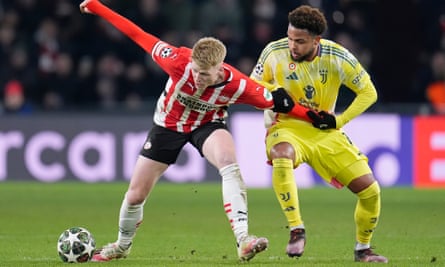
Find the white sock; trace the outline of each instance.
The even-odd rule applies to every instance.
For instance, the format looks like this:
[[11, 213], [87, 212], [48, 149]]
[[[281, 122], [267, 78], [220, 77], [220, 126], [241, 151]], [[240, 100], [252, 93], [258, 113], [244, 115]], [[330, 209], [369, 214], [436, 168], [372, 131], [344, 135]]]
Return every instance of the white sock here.
[[355, 246], [355, 250], [361, 250], [370, 248], [370, 244], [364, 244], [357, 242]]
[[117, 242], [119, 246], [125, 249], [130, 246], [134, 237], [136, 233], [137, 228], [142, 221], [143, 217], [143, 209], [144, 203], [136, 205], [129, 205], [127, 201], [126, 196], [122, 203], [120, 211], [119, 220], [119, 229], [118, 238]]
[[290, 227], [290, 231], [297, 229], [305, 229], [305, 228], [304, 224], [299, 224], [301, 225], [298, 225], [294, 227]]
[[219, 172], [222, 177], [222, 190], [224, 206], [225, 211], [230, 223], [235, 236], [238, 243], [242, 236], [248, 235], [248, 219], [247, 198], [246, 187], [242, 179], [238, 164], [234, 163], [224, 167], [219, 170]]

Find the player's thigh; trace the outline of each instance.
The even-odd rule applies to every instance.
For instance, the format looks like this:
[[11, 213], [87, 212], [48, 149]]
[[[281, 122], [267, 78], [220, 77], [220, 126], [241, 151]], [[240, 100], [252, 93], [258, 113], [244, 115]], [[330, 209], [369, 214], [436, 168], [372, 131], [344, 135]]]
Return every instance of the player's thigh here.
[[266, 138], [266, 153], [269, 161], [271, 158], [271, 152], [272, 148], [278, 144], [283, 143], [287, 143], [291, 145], [294, 150], [295, 154], [294, 162], [294, 166], [298, 166], [300, 164], [304, 161], [306, 148], [301, 143], [305, 141], [300, 139], [293, 128], [287, 128], [271, 127], [268, 131]]
[[131, 204], [139, 204], [143, 202], [163, 173], [165, 172], [169, 165], [161, 162], [150, 159], [140, 155], [137, 159], [130, 182], [127, 194], [127, 201]]
[[192, 134], [191, 142], [206, 159], [213, 165], [218, 169], [225, 166], [236, 162], [235, 146], [232, 135], [227, 129], [226, 125], [222, 123], [216, 122], [206, 124]]
[[317, 144], [317, 150], [310, 162], [310, 164], [319, 175], [329, 183], [330, 183], [332, 178], [336, 178], [342, 185], [348, 185], [353, 179], [372, 172], [368, 164], [368, 159], [350, 139], [343, 131], [333, 131]]
[[173, 131], [160, 126], [155, 125], [150, 131], [147, 136], [146, 140], [140, 152], [140, 155], [153, 160], [170, 165], [176, 162], [178, 156], [184, 145], [188, 142], [189, 134]]

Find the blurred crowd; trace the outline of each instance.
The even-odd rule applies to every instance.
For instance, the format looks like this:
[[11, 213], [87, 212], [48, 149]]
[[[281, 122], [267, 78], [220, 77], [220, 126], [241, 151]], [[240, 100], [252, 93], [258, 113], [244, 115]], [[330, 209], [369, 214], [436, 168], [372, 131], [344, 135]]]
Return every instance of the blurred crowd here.
[[[214, 36], [222, 40], [228, 47], [227, 62], [236, 66], [246, 74], [250, 73], [261, 51], [268, 42], [286, 36], [288, 12], [299, 5], [306, 4], [318, 7], [324, 11], [330, 27], [325, 37], [339, 42], [352, 52], [372, 75], [380, 95], [379, 103], [404, 102], [410, 103], [437, 102], [445, 103], [445, 1], [435, 0], [414, 1], [350, 0], [138, 0], [129, 1], [117, 0], [102, 0], [105, 4], [134, 22], [143, 29], [172, 44], [191, 47], [196, 40], [203, 36]], [[106, 22], [98, 17], [80, 13], [78, 7], [81, 1], [65, 0], [0, 0], [0, 83], [1, 113], [30, 113], [38, 111], [77, 110], [107, 110], [118, 108], [138, 110], [155, 100], [161, 92], [167, 77], [144, 51]], [[346, 93], [338, 105], [346, 104], [352, 97]]]

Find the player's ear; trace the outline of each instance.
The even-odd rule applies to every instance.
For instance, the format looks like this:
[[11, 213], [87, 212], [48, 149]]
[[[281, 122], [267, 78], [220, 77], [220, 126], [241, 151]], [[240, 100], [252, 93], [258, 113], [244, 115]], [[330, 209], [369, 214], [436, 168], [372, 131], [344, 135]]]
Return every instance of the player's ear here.
[[316, 35], [314, 38], [314, 45], [318, 45], [319, 44], [322, 37], [320, 36], [322, 35]]
[[224, 62], [221, 62], [218, 67], [219, 72], [220, 71], [223, 71], [224, 70], [223, 65]]

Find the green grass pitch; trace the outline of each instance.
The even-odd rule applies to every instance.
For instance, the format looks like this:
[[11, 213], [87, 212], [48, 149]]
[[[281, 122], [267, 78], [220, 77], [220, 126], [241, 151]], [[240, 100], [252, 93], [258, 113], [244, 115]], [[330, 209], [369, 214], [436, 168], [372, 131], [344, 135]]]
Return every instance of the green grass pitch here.
[[[353, 262], [354, 227], [353, 222], [353, 211], [355, 204], [355, 197], [345, 189], [340, 190], [324, 187], [299, 190], [303, 217], [307, 231], [307, 243], [304, 256], [299, 259], [288, 258], [284, 251], [288, 238], [285, 220], [271, 189], [248, 189], [250, 226], [250, 233], [268, 237], [271, 245], [268, 250], [258, 255], [250, 262], [242, 264], [238, 262], [233, 234], [223, 210], [220, 184], [181, 184], [159, 183], [152, 193], [144, 209], [144, 220], [134, 241], [132, 252], [128, 258], [107, 263], [84, 263], [80, 266], [98, 266], [102, 264], [109, 266], [310, 266], [370, 266]], [[48, 184], [29, 182], [1, 182], [0, 187], [0, 266], [67, 266], [58, 257], [56, 249], [57, 238], [62, 231], [72, 226], [86, 227], [92, 232], [99, 246], [116, 239], [118, 214], [123, 195], [127, 187], [127, 183], [105, 183], [99, 184], [75, 183], [60, 183]], [[445, 266], [445, 190], [423, 190], [408, 188], [382, 188], [382, 212], [379, 226], [374, 237], [373, 244], [377, 252], [389, 257], [389, 266]]]

